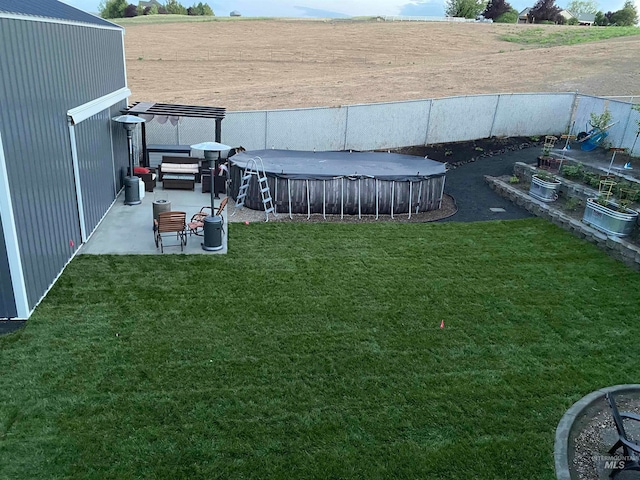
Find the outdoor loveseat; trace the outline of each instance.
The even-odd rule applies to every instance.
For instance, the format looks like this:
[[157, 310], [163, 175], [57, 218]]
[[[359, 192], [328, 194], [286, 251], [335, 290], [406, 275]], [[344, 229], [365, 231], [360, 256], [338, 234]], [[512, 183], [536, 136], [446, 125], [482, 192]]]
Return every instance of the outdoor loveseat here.
[[199, 164], [198, 159], [187, 157], [179, 157], [163, 156], [159, 173], [160, 179], [163, 183], [163, 189], [171, 188], [178, 189], [187, 189], [194, 190], [196, 181], [199, 180]]

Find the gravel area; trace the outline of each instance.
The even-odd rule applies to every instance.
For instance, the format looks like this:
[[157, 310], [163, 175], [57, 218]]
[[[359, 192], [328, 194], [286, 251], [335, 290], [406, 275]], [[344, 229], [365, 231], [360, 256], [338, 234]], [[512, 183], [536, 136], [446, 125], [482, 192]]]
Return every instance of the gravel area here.
[[[618, 439], [610, 409], [604, 397], [593, 414], [583, 420], [583, 427], [577, 431], [573, 440], [575, 453], [570, 468], [574, 469], [578, 479], [583, 480], [608, 480], [611, 469], [605, 468], [605, 462], [617, 459], [622, 459], [621, 448], [615, 457], [608, 454], [609, 450]], [[616, 400], [619, 411], [631, 412], [640, 414], [640, 399], [618, 396]], [[639, 422], [626, 421], [625, 426], [628, 435], [632, 438], [639, 438], [640, 426]], [[631, 479], [640, 479], [640, 472], [625, 472], [617, 475], [616, 480]]]
[[[457, 209], [454, 199], [450, 196], [445, 194], [443, 198], [441, 209], [425, 212], [421, 212], [417, 214], [412, 213], [410, 220], [407, 213], [399, 214], [395, 214], [393, 219], [388, 215], [380, 215], [377, 220], [374, 215], [364, 215], [360, 218], [356, 215], [346, 215], [342, 218], [338, 215], [327, 215], [325, 220], [321, 214], [313, 214], [309, 217], [303, 214], [293, 214], [290, 218], [287, 212], [278, 213], [276, 217], [269, 215], [269, 222], [275, 221], [280, 222], [326, 222], [353, 223], [391, 221], [401, 223], [418, 223], [431, 222], [441, 220], [455, 214]], [[229, 222], [243, 223], [248, 222], [265, 222], [265, 215], [264, 211], [254, 210], [244, 207], [239, 209], [235, 209], [235, 203], [231, 197], [227, 205], [228, 219]]]

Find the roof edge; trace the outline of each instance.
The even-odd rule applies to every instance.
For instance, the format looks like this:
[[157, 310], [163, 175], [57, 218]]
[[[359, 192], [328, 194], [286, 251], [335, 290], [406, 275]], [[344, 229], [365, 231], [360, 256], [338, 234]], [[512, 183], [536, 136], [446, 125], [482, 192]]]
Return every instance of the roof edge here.
[[119, 31], [124, 32], [125, 28], [121, 26], [103, 19], [102, 20], [110, 25], [101, 25], [97, 23], [74, 21], [60, 18], [39, 16], [25, 14], [2, 12], [0, 10], [0, 19], [10, 19], [28, 21], [37, 21], [45, 23], [51, 23], [84, 27]]

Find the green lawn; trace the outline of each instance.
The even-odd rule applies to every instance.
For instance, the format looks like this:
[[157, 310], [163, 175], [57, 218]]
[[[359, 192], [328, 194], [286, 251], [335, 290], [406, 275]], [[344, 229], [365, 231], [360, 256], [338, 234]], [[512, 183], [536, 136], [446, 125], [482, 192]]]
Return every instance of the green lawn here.
[[[535, 27], [515, 28], [506, 34], [499, 36], [501, 40], [538, 47], [549, 47], [563, 45], [571, 45], [609, 39], [619, 37], [636, 35], [640, 35], [640, 28], [636, 27], [596, 27], [574, 26], [562, 26], [550, 25], [542, 27]], [[589, 52], [585, 50], [585, 56], [588, 56]]]
[[637, 382], [640, 276], [591, 245], [540, 219], [468, 224], [231, 224], [228, 256], [80, 256], [73, 261], [21, 332], [0, 338], [0, 479], [244, 478], [463, 479], [553, 479], [553, 437], [558, 421], [572, 403], [594, 389], [613, 384]]

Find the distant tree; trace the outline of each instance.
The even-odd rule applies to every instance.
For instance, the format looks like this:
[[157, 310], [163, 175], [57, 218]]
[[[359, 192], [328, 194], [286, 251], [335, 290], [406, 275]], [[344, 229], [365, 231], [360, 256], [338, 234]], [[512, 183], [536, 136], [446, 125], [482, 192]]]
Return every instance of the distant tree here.
[[572, 17], [566, 22], [568, 26], [569, 25], [573, 25], [574, 26], [579, 24], [579, 22], [577, 18], [576, 17]]
[[138, 15], [137, 6], [132, 4], [129, 4], [126, 8], [124, 13], [124, 17], [126, 18], [130, 18], [134, 17]]
[[213, 16], [215, 16], [214, 12], [208, 4], [200, 2], [201, 3], [195, 4], [187, 9], [187, 14], [190, 15]]
[[452, 17], [457, 17], [470, 18], [474, 19], [480, 15], [484, 11], [486, 4], [485, 0], [446, 0], [445, 7], [445, 15]]
[[512, 6], [508, 2], [504, 0], [489, 0], [489, 1], [483, 13], [482, 14], [484, 18], [491, 19], [495, 20], [502, 15], [512, 10]]
[[594, 25], [599, 26], [608, 26], [609, 24], [609, 20], [607, 16], [601, 11], [598, 11], [595, 16]]
[[[199, 4], [199, 6], [201, 12], [200, 14], [204, 16], [215, 16], [214, 12], [211, 7], [208, 4], [204, 3], [206, 4]], [[200, 7], [200, 5], [202, 5], [202, 7]]]
[[619, 26], [635, 26], [638, 22], [638, 12], [636, 6], [632, 0], [626, 0], [622, 9], [612, 13], [610, 19], [610, 23]]
[[507, 12], [504, 13], [498, 17], [494, 19], [495, 24], [496, 23], [517, 23], [519, 14], [518, 15], [518, 11], [512, 8]]
[[157, 15], [158, 13], [158, 6], [154, 4], [150, 6], [147, 6], [144, 11], [145, 12], [144, 15]]
[[575, 17], [579, 14], [585, 13], [590, 14], [596, 14], [598, 11], [598, 3], [594, 0], [571, 0], [565, 9], [572, 13]]
[[103, 0], [98, 7], [100, 15], [103, 18], [111, 19], [114, 18], [123, 18], [125, 14], [125, 11], [128, 5], [126, 0]]
[[558, 19], [560, 11], [560, 8], [555, 5], [555, 0], [538, 0], [537, 2], [531, 10], [530, 13], [536, 23], [541, 23], [544, 21], [555, 23]]
[[166, 14], [168, 13], [165, 7], [161, 5], [157, 7], [158, 13], [159, 14]]
[[176, 0], [167, 0], [165, 4], [165, 7], [168, 14], [187, 15], [187, 9], [180, 3]]

